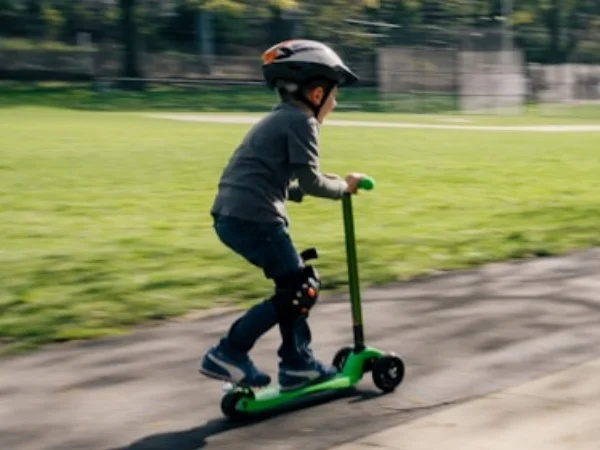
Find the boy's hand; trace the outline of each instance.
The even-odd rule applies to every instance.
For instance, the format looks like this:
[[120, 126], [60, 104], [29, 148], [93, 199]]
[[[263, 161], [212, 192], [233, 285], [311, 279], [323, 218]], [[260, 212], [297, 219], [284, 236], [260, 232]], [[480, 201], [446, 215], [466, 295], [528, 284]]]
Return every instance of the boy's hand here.
[[360, 173], [351, 173], [351, 174], [346, 175], [345, 180], [348, 186], [346, 190], [346, 192], [353, 193], [351, 194], [356, 194], [358, 191], [358, 185], [363, 178], [367, 175]]

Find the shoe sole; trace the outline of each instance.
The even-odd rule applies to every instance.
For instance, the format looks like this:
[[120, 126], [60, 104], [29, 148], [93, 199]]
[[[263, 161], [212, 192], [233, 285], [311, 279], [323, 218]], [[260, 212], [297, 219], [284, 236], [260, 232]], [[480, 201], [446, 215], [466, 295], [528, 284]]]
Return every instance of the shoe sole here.
[[268, 384], [262, 386], [258, 385], [252, 385], [240, 382], [235, 382], [229, 377], [214, 373], [201, 368], [199, 369], [199, 373], [209, 378], [219, 381], [227, 383], [232, 383], [234, 386], [249, 389], [258, 389], [263, 388], [268, 386]]
[[205, 370], [206, 369], [199, 369], [199, 373], [209, 378], [214, 379], [219, 381], [228, 382], [235, 384], [240, 384], [235, 382], [231, 379], [231, 378]]

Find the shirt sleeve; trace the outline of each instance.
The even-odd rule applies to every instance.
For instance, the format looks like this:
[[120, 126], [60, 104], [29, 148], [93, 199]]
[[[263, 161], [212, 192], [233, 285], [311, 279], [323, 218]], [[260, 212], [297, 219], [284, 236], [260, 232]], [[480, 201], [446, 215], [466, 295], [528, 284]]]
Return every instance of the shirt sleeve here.
[[318, 149], [319, 143], [319, 132], [316, 120], [311, 119], [305, 120], [296, 120], [291, 123], [288, 132], [288, 153], [289, 161], [292, 166], [308, 166], [318, 170], [319, 166], [319, 153]]
[[289, 161], [293, 167], [298, 179], [299, 187], [303, 193], [311, 196], [334, 199], [340, 199], [344, 194], [348, 184], [343, 180], [332, 180], [322, 175], [319, 170], [318, 133], [319, 131], [316, 119], [309, 119], [305, 120], [297, 120], [292, 123], [289, 129], [288, 140]]
[[338, 199], [342, 198], [347, 188], [347, 184], [344, 180], [330, 179], [322, 175], [315, 169], [309, 166], [305, 166], [297, 171], [297, 175], [299, 187], [305, 194], [317, 197], [333, 199]]

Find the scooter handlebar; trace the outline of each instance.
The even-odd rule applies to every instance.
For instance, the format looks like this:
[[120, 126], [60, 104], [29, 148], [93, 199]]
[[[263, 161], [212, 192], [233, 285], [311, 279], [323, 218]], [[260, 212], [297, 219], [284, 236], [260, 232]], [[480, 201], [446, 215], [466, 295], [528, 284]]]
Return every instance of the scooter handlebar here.
[[358, 188], [364, 190], [371, 190], [375, 187], [375, 183], [374, 179], [368, 176], [367, 176], [362, 179], [361, 180], [358, 185]]

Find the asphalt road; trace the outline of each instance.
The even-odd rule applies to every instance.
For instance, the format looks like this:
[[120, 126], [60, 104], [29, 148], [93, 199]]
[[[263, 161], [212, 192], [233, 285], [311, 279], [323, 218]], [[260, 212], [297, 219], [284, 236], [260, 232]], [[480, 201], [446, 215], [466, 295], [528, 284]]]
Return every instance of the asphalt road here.
[[[206, 449], [319, 450], [346, 442], [499, 389], [503, 389], [600, 356], [600, 248], [588, 252], [511, 264], [485, 266], [475, 271], [443, 275], [364, 293], [367, 343], [399, 353], [407, 363], [406, 381], [396, 393], [379, 397], [369, 376], [348, 396], [273, 416], [236, 428], [229, 424], [220, 414], [221, 383], [202, 378], [197, 372], [198, 360], [206, 348], [217, 340], [235, 316], [229, 315], [141, 330], [129, 336], [55, 347], [30, 355], [0, 360], [0, 448], [15, 450], [97, 450], [154, 449], [185, 450]], [[329, 360], [339, 348], [351, 340], [350, 313], [347, 301], [343, 296], [327, 298], [314, 312], [311, 319], [316, 354]], [[258, 345], [253, 355], [258, 364], [274, 373], [276, 366], [277, 330], [271, 331]]]

